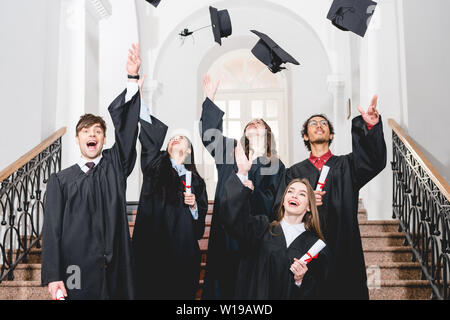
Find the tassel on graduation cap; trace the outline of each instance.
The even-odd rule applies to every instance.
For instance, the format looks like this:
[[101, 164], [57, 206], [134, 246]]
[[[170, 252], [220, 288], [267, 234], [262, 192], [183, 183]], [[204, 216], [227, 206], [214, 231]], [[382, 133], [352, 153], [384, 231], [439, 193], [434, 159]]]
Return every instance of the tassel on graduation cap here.
[[212, 27], [215, 42], [219, 43], [221, 46], [221, 38], [227, 37], [232, 34], [232, 29], [230, 16], [227, 10], [218, 10], [210, 5], [209, 9], [210, 13], [211, 25], [205, 26], [192, 31], [186, 28], [179, 33], [180, 38], [184, 44], [184, 39], [189, 36], [193, 36], [194, 33], [205, 28]]

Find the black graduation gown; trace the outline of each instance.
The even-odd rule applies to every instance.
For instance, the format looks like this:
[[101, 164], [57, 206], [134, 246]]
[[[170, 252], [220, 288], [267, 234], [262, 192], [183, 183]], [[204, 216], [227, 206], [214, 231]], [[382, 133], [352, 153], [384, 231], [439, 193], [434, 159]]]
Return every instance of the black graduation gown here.
[[328, 272], [328, 251], [327, 246], [322, 250], [317, 258], [308, 263], [308, 269], [300, 287], [295, 286], [294, 274], [289, 270], [294, 258], [300, 259], [314, 244], [319, 238], [314, 234], [307, 230], [300, 234], [287, 248], [285, 237], [281, 225], [274, 226], [271, 233], [269, 229], [270, 222], [266, 215], [251, 215], [250, 200], [251, 190], [243, 185], [236, 175], [232, 175], [227, 179], [223, 197], [221, 201], [222, 209], [220, 213], [220, 218], [227, 230], [238, 239], [242, 256], [237, 277], [236, 294], [236, 299], [262, 299], [267, 300], [286, 299], [319, 299], [324, 297], [324, 286]]
[[[332, 156], [325, 164], [330, 167], [326, 183], [323, 189], [326, 193], [322, 199], [323, 205], [318, 207], [321, 219], [321, 227], [333, 257], [332, 262], [328, 293], [330, 299], [368, 299], [368, 291], [365, 264], [357, 215], [358, 207], [359, 190], [368, 182], [384, 169], [386, 162], [386, 151], [381, 118], [379, 123], [369, 131], [361, 115], [352, 120], [352, 144], [353, 152], [343, 156]], [[321, 172], [307, 159], [286, 170], [285, 174], [280, 184], [273, 213], [278, 209], [285, 188], [290, 181], [295, 178], [307, 178], [314, 188], [317, 184]]]
[[[222, 128], [224, 112], [217, 107], [210, 99], [206, 98], [203, 104], [200, 126], [200, 134], [204, 145], [214, 158], [218, 174], [218, 180], [216, 188], [210, 234], [204, 287], [203, 294], [203, 299], [232, 299], [234, 295], [236, 278], [240, 258], [238, 244], [223, 227], [216, 217], [221, 211], [220, 201], [223, 195], [225, 182], [228, 177], [238, 171], [234, 155], [234, 148], [237, 144], [236, 140], [224, 137]], [[250, 198], [252, 211], [260, 215], [270, 215], [279, 183], [285, 170], [284, 164], [277, 158], [269, 159], [265, 157], [259, 157], [254, 162], [249, 172], [249, 178], [253, 183], [255, 188]]]
[[136, 299], [194, 299], [199, 281], [201, 257], [198, 241], [203, 236], [205, 225], [205, 219], [208, 207], [208, 201], [205, 184], [202, 178], [196, 174], [192, 174], [192, 191], [195, 195], [198, 209], [198, 219], [195, 221], [188, 206], [184, 204], [184, 190], [185, 174], [179, 177], [177, 172], [172, 168], [169, 153], [160, 151], [167, 131], [167, 126], [152, 116], [152, 124], [141, 120], [141, 132], [139, 136], [142, 145], [141, 164], [143, 175], [143, 182], [133, 235], [133, 248], [135, 259]]
[[[124, 105], [126, 90], [112, 102], [108, 109], [114, 124], [116, 142], [112, 148], [103, 151], [101, 160], [89, 173], [84, 173], [77, 164], [50, 176], [46, 191], [45, 214], [42, 235], [42, 286], [54, 281], [64, 281], [70, 299], [134, 299], [134, 292], [132, 270], [131, 243], [126, 208], [126, 179], [132, 171], [136, 160], [135, 146], [137, 138], [140, 98], [138, 93]], [[77, 277], [80, 282], [79, 289], [77, 285]]]

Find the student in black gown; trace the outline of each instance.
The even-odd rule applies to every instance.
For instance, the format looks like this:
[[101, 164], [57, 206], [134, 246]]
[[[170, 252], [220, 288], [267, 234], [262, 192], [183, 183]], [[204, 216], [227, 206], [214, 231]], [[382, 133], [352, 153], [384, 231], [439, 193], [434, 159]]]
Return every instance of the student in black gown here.
[[[137, 138], [140, 103], [139, 94], [131, 94], [131, 90], [138, 90], [137, 80], [130, 78], [127, 87], [111, 104], [108, 109], [115, 127], [115, 143], [112, 148], [103, 150], [106, 136], [106, 125], [102, 118], [89, 114], [83, 115], [76, 126], [76, 140], [80, 147], [81, 157], [78, 163], [58, 173], [51, 175], [47, 185], [42, 245], [42, 285], [48, 285], [53, 300], [59, 288], [68, 299], [132, 299], [134, 295], [132, 272], [131, 243], [126, 210], [126, 180], [132, 171], [136, 160], [135, 146]], [[127, 61], [127, 71], [130, 76], [137, 76], [140, 65], [139, 46], [133, 45]]]
[[[194, 161], [194, 151], [188, 138], [184, 136], [176, 136], [170, 139], [166, 151], [160, 151], [168, 129], [166, 125], [152, 116], [151, 123], [141, 120], [141, 130], [139, 138], [142, 145], [141, 164], [143, 175], [143, 182], [133, 235], [133, 249], [135, 260], [136, 299], [194, 299], [199, 284], [201, 257], [198, 241], [203, 236], [205, 225], [205, 219], [208, 207], [208, 201], [205, 183], [198, 173]], [[186, 170], [192, 171], [192, 179], [191, 186], [186, 186]], [[192, 190], [190, 195], [185, 192], [188, 187]]]
[[319, 239], [323, 239], [314, 193], [307, 179], [295, 179], [291, 181], [285, 190], [276, 220], [271, 223], [266, 215], [251, 215], [251, 195], [253, 191], [253, 184], [247, 178], [251, 163], [246, 157], [242, 148], [239, 143], [236, 149], [236, 158], [238, 165], [238, 173], [230, 175], [225, 183], [219, 218], [227, 229], [239, 242], [242, 257], [237, 278], [236, 291], [236, 299], [319, 299], [324, 297], [324, 286], [328, 272], [328, 251], [327, 246], [306, 265], [303, 261], [299, 260]]
[[330, 299], [368, 299], [368, 291], [365, 264], [357, 215], [358, 207], [359, 190], [374, 177], [383, 170], [386, 164], [386, 149], [381, 118], [376, 108], [378, 96], [374, 96], [367, 112], [358, 106], [361, 115], [352, 120], [352, 146], [353, 152], [347, 155], [339, 156], [332, 155], [329, 147], [333, 137], [334, 129], [325, 115], [313, 115], [304, 124], [302, 132], [305, 144], [312, 153], [309, 158], [287, 169], [278, 190], [277, 199], [273, 212], [276, 212], [286, 185], [294, 178], [307, 178], [312, 185], [316, 187], [323, 164], [330, 168], [323, 190], [322, 204], [319, 208], [324, 235], [332, 255], [328, 293]]
[[[230, 175], [234, 175], [238, 171], [234, 157], [234, 148], [236, 144], [236, 140], [223, 136], [223, 119], [224, 112], [217, 107], [213, 102], [219, 82], [212, 82], [209, 76], [204, 76], [204, 89], [207, 97], [203, 103], [200, 124], [200, 134], [204, 145], [214, 158], [218, 174], [218, 180], [215, 193], [207, 260], [203, 299], [232, 299], [234, 295], [237, 270], [240, 257], [238, 243], [223, 227], [218, 221], [216, 217], [221, 211], [220, 201], [223, 195], [225, 182]], [[270, 128], [262, 119], [255, 119], [246, 125], [242, 139], [245, 146], [246, 155], [252, 160], [252, 165], [249, 171], [249, 178], [255, 186], [250, 199], [252, 209], [256, 214], [269, 215], [272, 208], [279, 183], [285, 169], [284, 163], [277, 156], [274, 137]]]

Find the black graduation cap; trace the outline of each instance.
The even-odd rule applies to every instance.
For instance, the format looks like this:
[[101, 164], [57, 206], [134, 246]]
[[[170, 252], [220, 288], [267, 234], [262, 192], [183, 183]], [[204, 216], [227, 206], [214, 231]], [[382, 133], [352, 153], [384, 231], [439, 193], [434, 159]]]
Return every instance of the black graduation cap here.
[[215, 41], [221, 45], [221, 38], [230, 36], [232, 33], [232, 28], [230, 16], [227, 10], [218, 10], [210, 5], [209, 9], [213, 32]]
[[192, 31], [186, 28], [182, 30], [179, 34], [181, 38], [187, 37], [200, 30], [205, 28], [212, 27], [215, 42], [219, 43], [221, 46], [221, 38], [227, 37], [232, 34], [232, 28], [230, 16], [227, 10], [218, 10], [210, 5], [209, 9], [210, 13], [211, 25], [205, 26]]
[[154, 6], [155, 7], [157, 7], [159, 4], [161, 0], [145, 0]]
[[347, 31], [351, 31], [363, 37], [364, 37], [369, 23], [375, 9], [377, 3], [370, 0], [334, 0], [326, 18], [331, 20], [333, 25], [342, 30]]
[[257, 58], [269, 68], [272, 73], [278, 72], [286, 68], [279, 66], [283, 63], [292, 63], [299, 66], [299, 62], [297, 61], [289, 54], [275, 43], [270, 37], [263, 33], [259, 32], [255, 30], [250, 31], [256, 34], [260, 39], [251, 51], [256, 58]]

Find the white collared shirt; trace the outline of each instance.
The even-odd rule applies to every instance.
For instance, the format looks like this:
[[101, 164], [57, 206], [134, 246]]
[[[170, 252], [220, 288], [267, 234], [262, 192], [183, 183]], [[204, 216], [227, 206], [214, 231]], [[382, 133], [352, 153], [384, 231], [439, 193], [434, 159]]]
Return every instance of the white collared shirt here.
[[89, 167], [86, 166], [86, 163], [90, 162], [94, 162], [94, 167], [99, 163], [102, 157], [102, 155], [101, 153], [98, 157], [92, 160], [87, 160], [81, 156], [80, 157], [79, 161], [77, 163], [82, 171], [85, 173], [89, 170]]
[[284, 235], [285, 235], [287, 247], [289, 247], [292, 242], [301, 234], [305, 231], [306, 231], [304, 224], [305, 223], [295, 224], [290, 224], [284, 219], [283, 219], [280, 224], [283, 230]]

